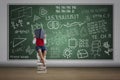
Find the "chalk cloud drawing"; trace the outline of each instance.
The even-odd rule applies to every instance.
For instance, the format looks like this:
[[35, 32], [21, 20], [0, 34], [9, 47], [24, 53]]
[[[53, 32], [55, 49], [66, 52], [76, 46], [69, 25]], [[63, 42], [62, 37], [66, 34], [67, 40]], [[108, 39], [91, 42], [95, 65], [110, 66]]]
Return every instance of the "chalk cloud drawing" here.
[[78, 59], [83, 58], [87, 58], [88, 57], [88, 53], [86, 49], [81, 49], [77, 51], [77, 57]]
[[64, 50], [63, 57], [66, 57], [67, 59], [71, 57], [72, 53], [72, 50], [69, 48], [67, 48]]
[[26, 38], [14, 38], [13, 41], [13, 47], [15, 47], [19, 45], [25, 41], [26, 40], [28, 39]]

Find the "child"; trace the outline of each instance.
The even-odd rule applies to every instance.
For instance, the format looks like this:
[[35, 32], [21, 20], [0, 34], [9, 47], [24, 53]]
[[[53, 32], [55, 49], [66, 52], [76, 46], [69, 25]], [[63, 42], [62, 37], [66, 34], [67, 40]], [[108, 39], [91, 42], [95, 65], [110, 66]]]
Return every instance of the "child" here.
[[46, 46], [45, 48], [46, 40], [46, 35], [43, 30], [44, 29], [36, 29], [35, 32], [33, 43], [36, 43], [36, 48], [35, 46], [37, 53], [38, 51], [38, 54], [41, 60], [39, 61], [42, 62], [44, 67], [45, 67], [45, 63], [46, 53]]

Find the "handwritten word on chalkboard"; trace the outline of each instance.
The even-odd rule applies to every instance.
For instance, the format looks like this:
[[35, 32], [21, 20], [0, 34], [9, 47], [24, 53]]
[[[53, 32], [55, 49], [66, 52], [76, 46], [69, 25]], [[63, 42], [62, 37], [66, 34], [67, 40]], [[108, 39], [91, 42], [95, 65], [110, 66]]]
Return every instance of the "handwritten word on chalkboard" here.
[[113, 59], [113, 6], [111, 5], [14, 5], [10, 4], [8, 8], [9, 25], [9, 53], [9, 59], [36, 59], [36, 55], [37, 53], [35, 49], [35, 45], [33, 44], [32, 43], [34, 32], [35, 29], [39, 29], [40, 28], [44, 29], [47, 36], [46, 41], [47, 39], [47, 45], [46, 43], [47, 51], [47, 59]]

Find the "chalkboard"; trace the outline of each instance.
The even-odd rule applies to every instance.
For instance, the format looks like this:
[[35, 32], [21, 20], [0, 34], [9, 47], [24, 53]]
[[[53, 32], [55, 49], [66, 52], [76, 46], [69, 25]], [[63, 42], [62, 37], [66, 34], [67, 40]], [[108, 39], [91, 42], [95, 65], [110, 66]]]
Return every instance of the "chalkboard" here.
[[35, 44], [32, 43], [34, 31], [36, 29], [43, 28], [47, 36], [47, 45], [46, 43], [47, 51], [47, 59], [84, 59], [82, 60], [89, 59], [113, 59], [113, 5], [67, 5], [60, 5], [62, 4], [56, 5], [27, 5], [9, 4], [8, 7], [8, 23], [9, 29], [8, 27], [9, 42], [8, 40], [9, 46], [8, 57], [10, 60], [19, 59], [36, 59], [36, 55]]

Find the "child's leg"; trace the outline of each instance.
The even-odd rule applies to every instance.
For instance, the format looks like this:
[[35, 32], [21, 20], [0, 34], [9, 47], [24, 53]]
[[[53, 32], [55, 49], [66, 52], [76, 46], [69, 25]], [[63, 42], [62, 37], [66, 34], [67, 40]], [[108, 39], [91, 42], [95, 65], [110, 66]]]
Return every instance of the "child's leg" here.
[[43, 58], [46, 58], [46, 55], [47, 51], [45, 49], [43, 52]]
[[38, 54], [44, 66], [45, 66], [45, 64], [44, 57], [43, 57], [41, 49], [38, 49]]

